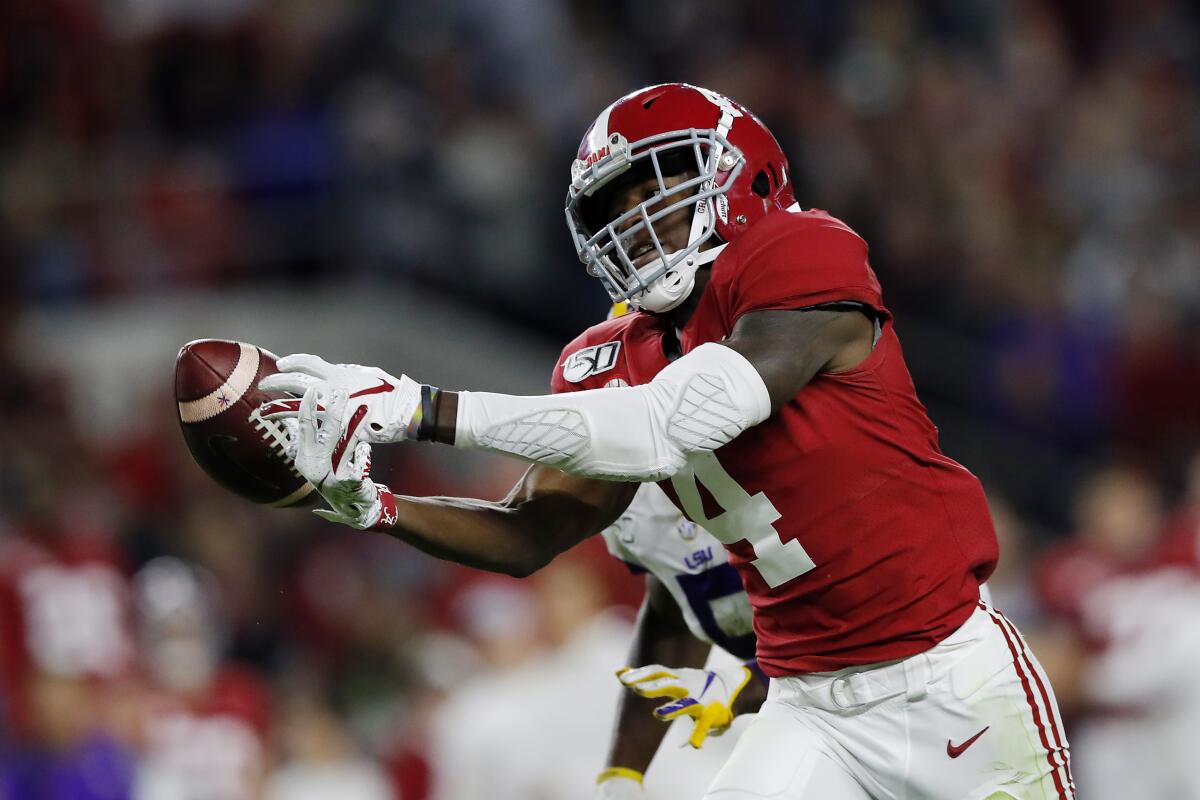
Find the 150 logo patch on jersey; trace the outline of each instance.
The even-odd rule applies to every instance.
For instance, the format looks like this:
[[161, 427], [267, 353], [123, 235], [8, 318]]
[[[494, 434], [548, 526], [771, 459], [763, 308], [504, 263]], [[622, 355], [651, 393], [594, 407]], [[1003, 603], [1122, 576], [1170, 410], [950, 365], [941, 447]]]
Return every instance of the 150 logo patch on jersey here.
[[573, 383], [579, 383], [590, 376], [600, 374], [610, 370], [615, 366], [621, 343], [620, 341], [614, 341], [588, 347], [574, 353], [565, 360], [562, 367], [564, 380]]

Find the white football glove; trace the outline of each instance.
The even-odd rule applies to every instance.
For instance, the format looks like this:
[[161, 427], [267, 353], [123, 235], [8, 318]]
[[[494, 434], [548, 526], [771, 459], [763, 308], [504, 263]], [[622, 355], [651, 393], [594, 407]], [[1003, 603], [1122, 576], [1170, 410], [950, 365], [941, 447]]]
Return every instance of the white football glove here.
[[[258, 385], [263, 391], [288, 392], [300, 397], [313, 387], [320, 387], [327, 396], [335, 389], [344, 389], [352, 410], [341, 422], [346, 437], [373, 443], [392, 443], [416, 437], [416, 429], [421, 420], [422, 386], [406, 376], [395, 377], [381, 369], [350, 364], [331, 364], [316, 355], [297, 354], [282, 357], [276, 362], [279, 373], [264, 377]], [[295, 399], [269, 401], [260, 408], [260, 414], [269, 419], [295, 417], [299, 412], [299, 401]]]
[[737, 697], [747, 684], [753, 674], [747, 666], [739, 665], [713, 670], [686, 668], [671, 668], [660, 665], [649, 665], [634, 669], [624, 668], [616, 674], [625, 687], [646, 698], [669, 698], [673, 701], [655, 709], [654, 716], [663, 721], [670, 721], [683, 716], [691, 717], [695, 723], [689, 738], [689, 745], [699, 749], [708, 735], [721, 735], [732, 723], [734, 716], [732, 707]]
[[645, 795], [642, 784], [642, 775], [636, 771], [622, 768], [609, 768], [600, 773], [597, 779], [597, 784], [592, 800], [645, 800]]
[[325, 385], [314, 385], [307, 390], [300, 401], [296, 418], [295, 463], [297, 470], [314, 486], [330, 506], [330, 510], [320, 509], [313, 512], [323, 518], [359, 529], [386, 530], [397, 522], [395, 497], [388, 487], [370, 480], [371, 448], [368, 442], [349, 438], [341, 433], [349, 399], [345, 388], [327, 389]]

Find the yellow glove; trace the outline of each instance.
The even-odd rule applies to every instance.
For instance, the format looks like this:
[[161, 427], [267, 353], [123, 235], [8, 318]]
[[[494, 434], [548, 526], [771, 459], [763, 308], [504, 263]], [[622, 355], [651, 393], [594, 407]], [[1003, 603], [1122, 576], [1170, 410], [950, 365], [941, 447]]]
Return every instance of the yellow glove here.
[[708, 735], [720, 735], [730, 726], [735, 715], [732, 709], [735, 700], [750, 680], [752, 673], [748, 667], [741, 665], [714, 670], [683, 668], [670, 668], [659, 665], [650, 665], [634, 669], [625, 668], [616, 673], [622, 684], [642, 697], [653, 698], [669, 698], [673, 701], [654, 709], [654, 716], [663, 721], [670, 721], [683, 716], [691, 717], [695, 723], [688, 742], [693, 748], [700, 748]]

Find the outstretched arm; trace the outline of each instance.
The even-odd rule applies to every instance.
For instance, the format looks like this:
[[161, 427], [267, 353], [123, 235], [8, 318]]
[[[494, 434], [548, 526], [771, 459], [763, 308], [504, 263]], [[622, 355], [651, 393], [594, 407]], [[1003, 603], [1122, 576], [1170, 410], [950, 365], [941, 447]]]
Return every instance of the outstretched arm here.
[[[668, 366], [647, 384], [532, 397], [470, 392], [444, 392], [371, 368], [329, 364], [314, 356], [292, 355], [277, 362], [283, 373], [263, 378], [262, 389], [303, 394], [303, 400], [281, 399], [263, 406], [264, 417], [297, 417], [299, 424], [298, 468], [335, 508], [327, 517], [359, 527], [390, 526], [402, 515], [414, 544], [439, 547], [422, 536], [430, 519], [463, 519], [464, 512], [486, 510], [481, 518], [502, 530], [512, 530], [510, 513], [539, 524], [578, 512], [589, 525], [598, 517], [590, 511], [609, 504], [593, 500], [610, 492], [627, 502], [633, 489], [622, 492], [567, 481], [547, 492], [539, 491], [540, 480], [521, 487], [503, 503], [484, 507], [447, 500], [405, 501], [403, 510], [391, 507], [391, 493], [379, 494], [363, 479], [369, 466], [369, 442], [429, 439], [503, 453], [586, 479], [630, 482], [660, 480], [675, 475], [692, 456], [716, 450], [790, 401], [818, 372], [843, 370], [859, 364], [870, 352], [875, 327], [860, 311], [806, 310], [747, 312], [724, 343], [705, 343]], [[571, 529], [556, 536], [589, 535], [600, 528]]]
[[433, 556], [483, 570], [524, 577], [546, 565], [559, 554], [611, 524], [630, 503], [638, 485], [581, 478], [536, 465], [531, 467], [503, 500], [494, 502], [462, 498], [439, 497], [423, 498], [396, 496], [396, 522], [385, 532]]

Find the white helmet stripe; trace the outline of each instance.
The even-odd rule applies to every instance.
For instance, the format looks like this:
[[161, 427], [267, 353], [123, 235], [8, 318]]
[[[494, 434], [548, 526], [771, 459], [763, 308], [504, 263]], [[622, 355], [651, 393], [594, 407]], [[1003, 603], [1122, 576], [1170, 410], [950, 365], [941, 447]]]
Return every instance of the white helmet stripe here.
[[610, 113], [617, 103], [614, 103], [605, 108], [597, 118], [588, 136], [588, 152], [594, 153], [607, 144], [609, 134], [608, 125]]
[[[733, 118], [743, 116], [742, 112], [736, 108], [728, 98], [716, 92], [700, 87], [693, 86], [692, 88], [699, 92], [703, 95], [720, 109], [722, 117], [728, 116], [731, 124]], [[728, 132], [726, 129], [723, 134]]]

